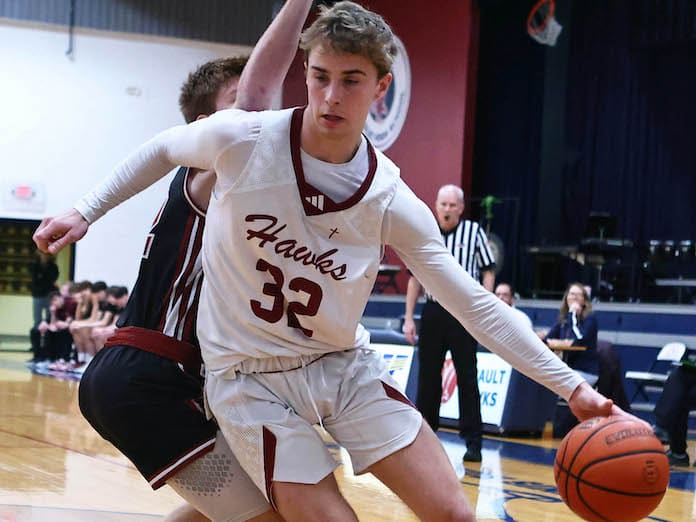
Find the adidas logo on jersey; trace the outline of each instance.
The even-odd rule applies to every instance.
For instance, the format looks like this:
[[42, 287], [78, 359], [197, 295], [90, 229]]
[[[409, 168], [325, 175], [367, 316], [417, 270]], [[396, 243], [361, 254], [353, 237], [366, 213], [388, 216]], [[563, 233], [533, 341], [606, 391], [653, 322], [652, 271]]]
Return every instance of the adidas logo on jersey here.
[[321, 194], [320, 195], [310, 196], [306, 196], [305, 199], [308, 203], [318, 209], [323, 211], [324, 207], [324, 196], [325, 195]]

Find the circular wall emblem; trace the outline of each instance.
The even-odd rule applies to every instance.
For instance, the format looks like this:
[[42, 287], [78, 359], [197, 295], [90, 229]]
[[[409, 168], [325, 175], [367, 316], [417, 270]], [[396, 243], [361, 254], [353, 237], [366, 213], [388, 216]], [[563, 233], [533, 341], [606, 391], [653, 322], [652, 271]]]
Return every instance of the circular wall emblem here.
[[383, 151], [389, 148], [398, 137], [406, 119], [410, 100], [411, 82], [411, 74], [409, 60], [404, 46], [399, 38], [395, 37], [397, 48], [397, 54], [392, 69], [393, 78], [386, 95], [373, 103], [368, 114], [364, 131], [374, 146]]

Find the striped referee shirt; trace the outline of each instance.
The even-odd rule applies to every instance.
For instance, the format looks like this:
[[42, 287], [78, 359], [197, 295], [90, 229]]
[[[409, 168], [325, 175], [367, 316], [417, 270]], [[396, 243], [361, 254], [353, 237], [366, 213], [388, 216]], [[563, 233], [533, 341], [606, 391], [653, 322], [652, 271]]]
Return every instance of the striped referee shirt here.
[[[479, 223], [468, 220], [460, 220], [459, 224], [449, 231], [441, 231], [443, 240], [447, 248], [457, 261], [475, 280], [480, 281], [481, 272], [494, 269], [495, 259], [489, 247], [487, 236]], [[426, 290], [425, 295], [428, 300], [434, 300]]]

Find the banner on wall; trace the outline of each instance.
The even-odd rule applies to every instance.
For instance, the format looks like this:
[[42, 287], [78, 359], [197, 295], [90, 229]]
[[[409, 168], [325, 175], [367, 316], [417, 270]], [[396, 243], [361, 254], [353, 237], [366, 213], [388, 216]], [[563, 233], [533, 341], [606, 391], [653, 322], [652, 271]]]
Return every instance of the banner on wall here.
[[414, 350], [412, 346], [406, 345], [383, 344], [379, 343], [371, 343], [370, 348], [380, 352], [383, 356], [389, 370], [390, 375], [394, 378], [404, 392], [405, 392], [413, 358], [413, 354]]
[[[478, 385], [480, 394], [480, 403], [482, 423], [499, 426], [502, 420], [512, 369], [511, 365], [493, 353], [477, 352]], [[443, 392], [441, 402], [440, 417], [457, 420], [459, 418], [458, 391], [455, 371], [450, 352], [448, 350], [442, 374]]]
[[366, 135], [375, 147], [383, 151], [387, 150], [397, 139], [404, 125], [409, 107], [411, 90], [411, 72], [409, 60], [404, 44], [399, 38], [395, 37], [397, 52], [392, 68], [392, 81], [385, 96], [374, 102], [369, 111], [364, 130]]

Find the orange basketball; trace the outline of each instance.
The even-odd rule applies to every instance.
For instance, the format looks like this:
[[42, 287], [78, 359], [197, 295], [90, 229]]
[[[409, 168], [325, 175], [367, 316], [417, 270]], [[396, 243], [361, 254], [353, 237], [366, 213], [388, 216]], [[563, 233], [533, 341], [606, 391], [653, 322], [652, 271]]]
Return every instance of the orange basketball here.
[[570, 509], [585, 520], [600, 522], [635, 522], [647, 516], [658, 506], [666, 491], [669, 481], [669, 463], [662, 445], [650, 428], [632, 419], [623, 417], [597, 417], [581, 423], [568, 433], [559, 446], [554, 463], [554, 475], [560, 496]]

